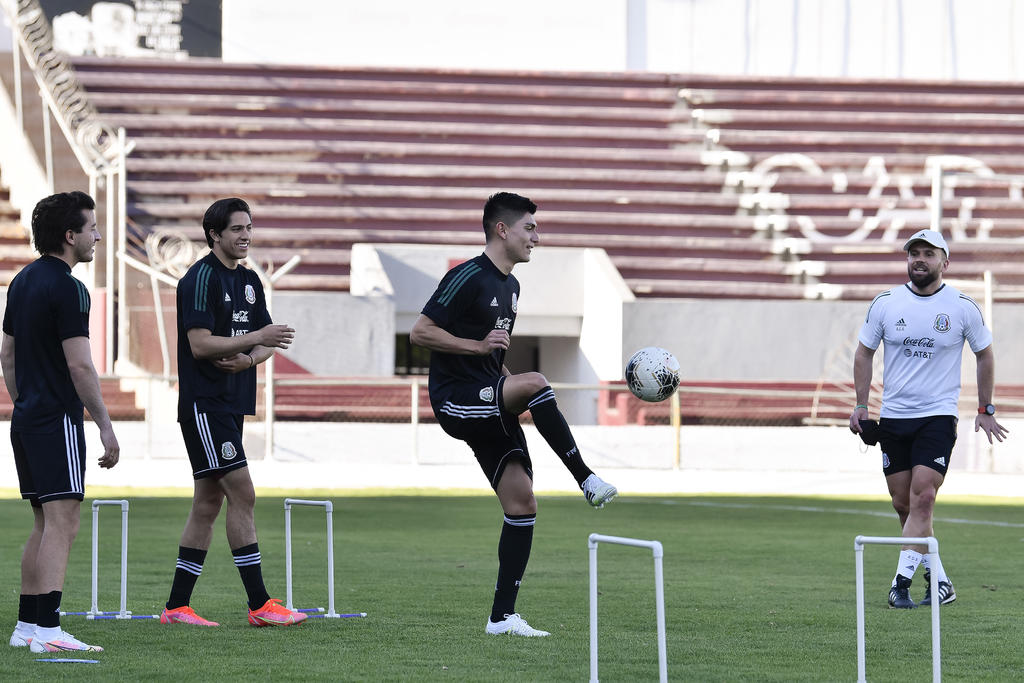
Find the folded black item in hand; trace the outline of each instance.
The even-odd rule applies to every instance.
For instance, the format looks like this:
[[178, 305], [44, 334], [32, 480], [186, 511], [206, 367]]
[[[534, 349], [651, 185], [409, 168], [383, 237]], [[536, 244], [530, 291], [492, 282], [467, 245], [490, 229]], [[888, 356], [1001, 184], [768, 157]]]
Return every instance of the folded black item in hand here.
[[880, 437], [880, 429], [877, 421], [870, 419], [864, 419], [859, 421], [861, 431], [859, 435], [861, 439], [866, 445], [871, 446], [876, 445]]

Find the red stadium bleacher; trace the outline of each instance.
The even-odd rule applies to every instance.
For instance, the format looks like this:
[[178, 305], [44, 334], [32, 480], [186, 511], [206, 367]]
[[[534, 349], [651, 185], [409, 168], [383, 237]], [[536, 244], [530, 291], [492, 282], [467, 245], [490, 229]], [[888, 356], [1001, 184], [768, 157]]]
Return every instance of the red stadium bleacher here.
[[[145, 410], [137, 407], [135, 393], [131, 391], [125, 391], [120, 388], [120, 381], [116, 378], [105, 378], [100, 379], [100, 386], [104, 403], [112, 420], [125, 421], [137, 421], [146, 419]], [[5, 385], [0, 381], [0, 419], [10, 420], [13, 413], [13, 405]], [[86, 419], [88, 419], [88, 411], [86, 411]]]
[[6, 187], [0, 186], [0, 285], [7, 286], [19, 270], [34, 259], [36, 255], [32, 247], [29, 231], [20, 223], [20, 211], [11, 205], [9, 192]]
[[200, 211], [214, 198], [234, 194], [252, 198], [258, 230], [255, 252], [276, 264], [299, 252], [303, 263], [279, 286], [296, 289], [346, 290], [349, 285], [349, 250], [356, 241], [479, 244], [479, 208], [486, 194], [504, 188], [530, 195], [540, 203], [543, 245], [605, 248], [637, 296], [867, 299], [892, 280], [900, 240], [930, 220], [930, 158], [955, 156], [975, 173], [950, 179], [943, 201], [941, 225], [950, 237], [960, 278], [977, 278], [991, 262], [1000, 301], [1024, 301], [1015, 265], [1024, 260], [1022, 182], [1006, 174], [1024, 174], [1024, 98], [1012, 84], [881, 80], [737, 77], [643, 73], [592, 73], [312, 67], [233, 64], [207, 59], [171, 60], [76, 58], [78, 76], [106, 120], [125, 127], [136, 147], [128, 159], [128, 216], [137, 240], [154, 229], [179, 229], [197, 241]]

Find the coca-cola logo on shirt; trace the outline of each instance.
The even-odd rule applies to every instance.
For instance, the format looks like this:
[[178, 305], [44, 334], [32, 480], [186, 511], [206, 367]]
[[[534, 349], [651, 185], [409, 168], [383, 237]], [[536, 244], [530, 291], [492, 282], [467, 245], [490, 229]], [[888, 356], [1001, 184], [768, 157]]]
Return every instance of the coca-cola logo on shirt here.
[[935, 339], [928, 337], [915, 338], [907, 337], [903, 341], [903, 346], [933, 348], [935, 345]]

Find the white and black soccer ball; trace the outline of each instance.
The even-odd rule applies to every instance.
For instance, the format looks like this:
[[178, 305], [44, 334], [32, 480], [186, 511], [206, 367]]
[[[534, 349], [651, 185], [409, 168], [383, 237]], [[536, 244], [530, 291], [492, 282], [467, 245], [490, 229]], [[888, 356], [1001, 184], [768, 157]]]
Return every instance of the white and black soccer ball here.
[[674, 355], [665, 349], [657, 347], [645, 347], [634, 353], [626, 364], [624, 375], [629, 389], [636, 397], [648, 402], [658, 402], [669, 398], [676, 390], [680, 381], [680, 365]]

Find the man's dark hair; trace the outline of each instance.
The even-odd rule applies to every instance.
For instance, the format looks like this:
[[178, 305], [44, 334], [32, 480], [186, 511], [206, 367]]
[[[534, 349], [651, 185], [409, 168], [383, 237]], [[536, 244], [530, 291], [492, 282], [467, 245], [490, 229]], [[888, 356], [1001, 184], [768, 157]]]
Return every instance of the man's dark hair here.
[[245, 212], [251, 219], [252, 214], [248, 204], [240, 198], [226, 198], [215, 201], [205, 212], [202, 224], [208, 245], [212, 250], [214, 242], [211, 231], [219, 235], [227, 228], [231, 215], [236, 212]]
[[31, 221], [32, 236], [36, 250], [41, 254], [59, 254], [63, 252], [64, 236], [67, 231], [81, 232], [86, 222], [83, 210], [95, 210], [95, 202], [88, 194], [78, 191], [72, 191], [52, 195], [44, 198], [37, 203], [33, 210]]
[[537, 210], [537, 205], [529, 199], [520, 195], [508, 192], [501, 192], [490, 196], [485, 204], [482, 221], [486, 239], [488, 242], [494, 233], [497, 222], [503, 222], [510, 225], [521, 218], [525, 214], [534, 214]]

